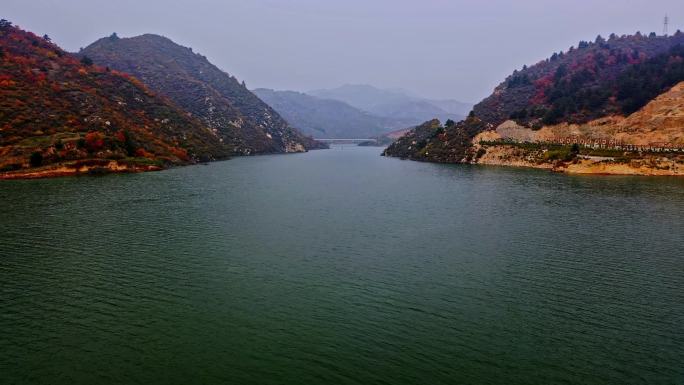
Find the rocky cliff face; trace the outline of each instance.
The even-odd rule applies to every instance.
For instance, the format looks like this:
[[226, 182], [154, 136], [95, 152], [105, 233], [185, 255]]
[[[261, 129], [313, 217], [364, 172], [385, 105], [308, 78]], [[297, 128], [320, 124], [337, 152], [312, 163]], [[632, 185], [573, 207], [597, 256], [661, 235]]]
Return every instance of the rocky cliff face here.
[[[638, 111], [626, 117], [612, 116], [598, 119], [581, 124], [564, 123], [546, 126], [538, 130], [527, 128], [510, 120], [498, 126], [495, 130], [483, 131], [474, 138], [470, 153], [475, 154], [470, 163], [551, 169], [560, 172], [593, 174], [672, 175], [684, 175], [684, 82], [681, 82], [649, 103]], [[567, 144], [559, 144], [559, 139], [565, 140]]]
[[545, 126], [537, 130], [532, 129], [522, 126], [511, 120], [505, 122], [497, 127], [495, 131], [502, 139], [520, 142], [549, 142], [562, 138], [574, 137], [597, 141], [607, 139], [621, 143], [626, 143], [643, 146], [656, 145], [684, 146], [684, 82], [681, 82], [649, 103], [638, 111], [626, 117], [618, 116], [610, 116], [597, 119], [584, 123], [563, 123]]
[[97, 64], [131, 74], [155, 91], [165, 95], [203, 122], [236, 154], [299, 152], [321, 147], [320, 145], [291, 127], [280, 115], [250, 91], [234, 77], [227, 74], [209, 62], [205, 57], [162, 36], [148, 34], [131, 38], [119, 38], [115, 35], [98, 40], [80, 52], [80, 56], [90, 58]]
[[479, 147], [474, 138], [483, 131], [507, 131], [515, 141], [553, 140], [573, 136], [634, 144], [665, 143], [680, 143], [684, 130], [679, 114], [681, 98], [680, 86], [667, 90], [684, 80], [684, 34], [678, 32], [674, 36], [664, 37], [635, 35], [622, 37], [612, 36], [607, 40], [598, 37], [595, 42], [580, 42], [579, 48], [572, 48], [566, 52], [556, 53], [550, 58], [520, 71], [516, 71], [497, 87], [491, 95], [476, 105], [467, 119], [452, 126], [432, 130], [429, 136], [422, 127], [386, 148], [385, 155], [437, 162], [466, 163], [477, 162], [486, 149]]
[[8, 21], [0, 21], [0, 171], [4, 174], [54, 166], [66, 173], [79, 169], [87, 170], [91, 168], [133, 171], [225, 157], [228, 153], [216, 134], [167, 99], [154, 92], [130, 76], [80, 60], [49, 41], [13, 26]]

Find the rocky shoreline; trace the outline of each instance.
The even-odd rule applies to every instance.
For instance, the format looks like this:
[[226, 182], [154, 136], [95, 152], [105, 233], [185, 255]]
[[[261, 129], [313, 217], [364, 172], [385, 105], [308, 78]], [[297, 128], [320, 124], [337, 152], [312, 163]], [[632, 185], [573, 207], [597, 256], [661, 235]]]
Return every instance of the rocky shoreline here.
[[463, 151], [450, 151], [435, 145], [421, 146], [419, 142], [424, 141], [426, 136], [433, 135], [429, 131], [440, 130], [433, 125], [424, 127], [400, 140], [400, 145], [394, 144], [384, 151], [382, 155], [412, 160], [438, 163], [484, 165], [541, 169], [568, 174], [671, 176], [684, 176], [684, 152], [672, 152], [624, 151], [567, 144], [533, 142], [507, 141], [495, 130], [482, 131], [472, 139], [472, 143], [464, 144]]
[[502, 138], [498, 130], [481, 132], [473, 140], [473, 146], [471, 150], [475, 155], [470, 163], [478, 164], [546, 169], [556, 172], [575, 174], [620, 175], [665, 176], [684, 176], [684, 153], [662, 153], [606, 151], [598, 150], [597, 155], [591, 148], [553, 145], [547, 145], [536, 143], [523, 143], [495, 144]]
[[135, 173], [155, 171], [160, 171], [164, 169], [163, 167], [156, 165], [133, 164], [111, 160], [93, 159], [68, 163], [54, 164], [44, 167], [32, 168], [0, 173], [0, 180], [27, 179], [39, 179], [72, 176], [89, 175], [102, 175], [116, 173]]
[[644, 158], [626, 163], [617, 162], [611, 159], [598, 159], [580, 156], [570, 162], [562, 161], [548, 162], [531, 160], [527, 155], [511, 153], [510, 148], [501, 146], [488, 148], [488, 154], [472, 164], [495, 166], [527, 168], [543, 169], [555, 172], [573, 174], [618, 175], [663, 176], [684, 176], [684, 162], [662, 158]]

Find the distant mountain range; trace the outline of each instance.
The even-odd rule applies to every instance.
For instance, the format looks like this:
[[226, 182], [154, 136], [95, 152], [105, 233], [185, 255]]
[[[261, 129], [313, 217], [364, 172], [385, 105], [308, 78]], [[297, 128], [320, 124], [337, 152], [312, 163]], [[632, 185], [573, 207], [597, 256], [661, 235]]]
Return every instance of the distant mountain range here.
[[298, 92], [290, 91], [276, 91], [264, 88], [252, 90], [256, 95], [271, 106], [291, 124], [305, 134], [318, 138], [369, 138], [383, 133], [391, 129], [397, 122], [370, 114], [341, 101], [329, 99], [324, 99]]
[[437, 118], [445, 121], [449, 119], [460, 120], [470, 112], [473, 104], [452, 100], [436, 100], [417, 97], [401, 90], [380, 89], [370, 85], [343, 85], [343, 86], [331, 89], [320, 89], [307, 92], [308, 94], [322, 98], [342, 101], [352, 106], [380, 117], [390, 118], [396, 121], [402, 121], [404, 127], [420, 124], [426, 120]]
[[431, 100], [418, 98], [398, 90], [385, 90], [365, 85], [350, 85], [328, 90], [319, 90], [308, 93], [289, 91], [276, 91], [268, 89], [257, 89], [252, 91], [271, 106], [289, 122], [306, 134], [319, 138], [369, 138], [378, 136], [390, 131], [414, 126], [428, 119], [436, 118], [458, 120], [463, 119], [472, 106], [461, 102], [450, 100]]

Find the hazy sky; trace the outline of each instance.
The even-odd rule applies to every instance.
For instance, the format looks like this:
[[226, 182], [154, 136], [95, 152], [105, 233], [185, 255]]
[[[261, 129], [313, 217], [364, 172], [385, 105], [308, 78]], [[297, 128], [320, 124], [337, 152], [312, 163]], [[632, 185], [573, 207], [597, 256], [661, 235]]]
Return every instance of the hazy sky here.
[[427, 97], [450, 98], [475, 102], [487, 95], [507, 75], [524, 64], [532, 64], [582, 40], [594, 39], [597, 34], [648, 32], [662, 33], [664, 14], [669, 14], [671, 21], [670, 30], [684, 29], [684, 0], [528, 0], [492, 0], [486, 1], [444, 0], [187, 0], [1, 0], [0, 16], [38, 34], [48, 33], [64, 49], [75, 51], [98, 38], [117, 32], [122, 37], [146, 33], [162, 34], [205, 55], [216, 65], [246, 82], [249, 88], [262, 87], [299, 90], [333, 87], [347, 83], [365, 83], [387, 88], [403, 88]]

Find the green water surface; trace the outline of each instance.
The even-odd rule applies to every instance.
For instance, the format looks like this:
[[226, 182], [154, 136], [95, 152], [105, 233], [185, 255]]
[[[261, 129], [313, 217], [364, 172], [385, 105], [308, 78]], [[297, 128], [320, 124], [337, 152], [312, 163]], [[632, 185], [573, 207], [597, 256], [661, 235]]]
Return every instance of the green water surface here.
[[684, 384], [684, 178], [568, 176], [535, 170], [426, 164], [379, 157], [380, 149], [348, 146], [296, 155], [251, 157], [154, 173], [25, 181], [0, 181], [0, 384], [11, 384]]

